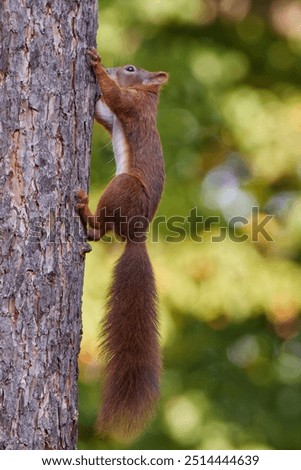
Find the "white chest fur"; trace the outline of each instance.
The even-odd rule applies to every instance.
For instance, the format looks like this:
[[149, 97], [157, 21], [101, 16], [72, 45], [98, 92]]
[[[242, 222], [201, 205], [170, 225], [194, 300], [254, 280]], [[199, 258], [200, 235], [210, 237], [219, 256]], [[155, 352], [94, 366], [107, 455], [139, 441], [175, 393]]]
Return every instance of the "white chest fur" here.
[[116, 175], [127, 172], [127, 161], [128, 149], [125, 136], [122, 127], [121, 123], [117, 117], [104, 102], [100, 98], [96, 104], [95, 116], [98, 121], [105, 126], [108, 130], [112, 130], [112, 140], [114, 153], [116, 164]]
[[107, 124], [108, 127], [112, 127], [114, 118], [114, 115], [107, 105], [101, 100], [103, 99], [99, 99], [96, 104], [95, 113], [95, 118], [102, 124]]
[[113, 126], [112, 137], [114, 153], [116, 164], [116, 175], [127, 172], [127, 161], [128, 149], [126, 139], [122, 127], [121, 123], [118, 118], [114, 114]]

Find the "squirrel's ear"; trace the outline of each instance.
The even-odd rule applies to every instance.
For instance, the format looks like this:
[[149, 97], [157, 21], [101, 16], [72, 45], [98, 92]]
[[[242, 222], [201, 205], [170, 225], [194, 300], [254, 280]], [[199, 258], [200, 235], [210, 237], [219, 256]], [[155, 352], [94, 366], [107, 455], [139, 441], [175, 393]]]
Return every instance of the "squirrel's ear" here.
[[159, 85], [159, 86], [164, 84], [167, 83], [168, 79], [168, 74], [165, 72], [152, 72], [149, 77], [147, 77], [144, 81], [145, 84], [154, 85]]

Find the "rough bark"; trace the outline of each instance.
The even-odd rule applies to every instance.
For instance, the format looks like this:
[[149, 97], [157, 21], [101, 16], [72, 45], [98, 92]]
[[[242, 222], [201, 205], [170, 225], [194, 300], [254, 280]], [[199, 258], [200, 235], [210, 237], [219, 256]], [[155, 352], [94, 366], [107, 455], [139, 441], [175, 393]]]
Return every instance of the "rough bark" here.
[[79, 224], [74, 211], [74, 191], [80, 188], [87, 189], [95, 91], [95, 81], [85, 56], [86, 47], [95, 45], [97, 22], [97, 2], [93, 0], [1, 0], [0, 5], [0, 156], [1, 161], [0, 180], [0, 397], [0, 449], [74, 449], [77, 441], [77, 364], [81, 332], [81, 304], [85, 242], [78, 236]]

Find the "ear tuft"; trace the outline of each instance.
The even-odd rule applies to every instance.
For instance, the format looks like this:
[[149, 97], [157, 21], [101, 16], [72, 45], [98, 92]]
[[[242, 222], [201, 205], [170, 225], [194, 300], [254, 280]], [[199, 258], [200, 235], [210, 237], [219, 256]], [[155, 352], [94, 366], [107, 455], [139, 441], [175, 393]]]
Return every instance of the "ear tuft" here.
[[156, 79], [158, 83], [158, 84], [162, 85], [166, 83], [167, 83], [168, 79], [168, 74], [165, 72], [159, 72], [155, 75], [157, 75]]
[[151, 75], [144, 80], [144, 83], [147, 84], [152, 85], [156, 85], [160, 86], [168, 82], [168, 75], [166, 72], [160, 71], [162, 72], [155, 72], [151, 73]]

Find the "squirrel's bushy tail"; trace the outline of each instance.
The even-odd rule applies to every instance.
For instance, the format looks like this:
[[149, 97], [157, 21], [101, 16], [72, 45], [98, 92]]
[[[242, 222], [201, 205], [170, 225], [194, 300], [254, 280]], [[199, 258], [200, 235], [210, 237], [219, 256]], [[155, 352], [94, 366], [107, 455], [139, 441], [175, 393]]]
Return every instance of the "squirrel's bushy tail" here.
[[159, 394], [159, 380], [161, 369], [161, 357], [159, 347], [156, 308], [156, 291], [154, 275], [146, 247], [145, 242], [135, 243], [127, 241], [125, 249], [115, 268], [113, 280], [110, 290], [106, 316], [103, 327], [103, 350], [106, 360], [102, 406], [96, 424], [100, 435], [111, 435], [124, 438], [131, 438], [140, 432], [146, 421], [153, 413]]

